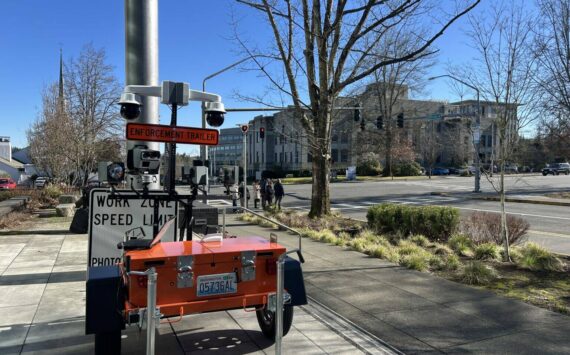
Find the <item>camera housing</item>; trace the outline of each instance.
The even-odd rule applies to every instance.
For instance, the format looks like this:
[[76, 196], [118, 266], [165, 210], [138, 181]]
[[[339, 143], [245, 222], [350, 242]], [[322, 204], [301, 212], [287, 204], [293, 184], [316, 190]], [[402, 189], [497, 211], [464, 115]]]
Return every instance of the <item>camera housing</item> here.
[[119, 105], [121, 106], [120, 111], [122, 117], [127, 120], [132, 120], [137, 119], [140, 115], [141, 111], [141, 107], [140, 98], [136, 94], [130, 93], [122, 93], [120, 98]]
[[221, 126], [224, 122], [225, 115], [226, 111], [223, 103], [219, 102], [206, 102], [205, 106], [206, 106], [205, 112], [206, 114], [206, 120], [208, 124], [213, 127], [217, 127]]
[[99, 162], [98, 167], [98, 178], [99, 182], [106, 182], [110, 185], [116, 185], [120, 184], [124, 181], [125, 175], [125, 168], [123, 162]]
[[129, 170], [137, 170], [140, 172], [147, 172], [150, 174], [157, 174], [160, 167], [160, 159], [161, 155], [159, 151], [155, 150], [148, 149], [147, 145], [136, 145], [133, 149], [128, 151], [127, 158], [127, 166]]

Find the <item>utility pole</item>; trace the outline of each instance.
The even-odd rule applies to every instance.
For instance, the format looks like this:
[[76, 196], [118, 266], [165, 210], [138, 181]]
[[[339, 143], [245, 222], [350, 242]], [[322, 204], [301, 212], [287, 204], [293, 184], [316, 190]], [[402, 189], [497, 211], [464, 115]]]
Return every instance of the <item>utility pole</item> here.
[[247, 133], [249, 128], [249, 124], [242, 124], [240, 126], [243, 136], [243, 168], [244, 172], [243, 185], [243, 189], [244, 207], [248, 209], [247, 188]]
[[[158, 0], [125, 0], [125, 57], [126, 85], [147, 85], [154, 86], [158, 85]], [[141, 116], [133, 122], [151, 124], [159, 124], [159, 97], [142, 96]], [[159, 143], [142, 141], [129, 141], [127, 143], [127, 150], [131, 150], [137, 145], [146, 145], [148, 149], [159, 151]], [[127, 179], [127, 185], [137, 189], [142, 189], [143, 185], [138, 176], [130, 175]], [[160, 189], [160, 174], [153, 174], [148, 188], [155, 191]]]

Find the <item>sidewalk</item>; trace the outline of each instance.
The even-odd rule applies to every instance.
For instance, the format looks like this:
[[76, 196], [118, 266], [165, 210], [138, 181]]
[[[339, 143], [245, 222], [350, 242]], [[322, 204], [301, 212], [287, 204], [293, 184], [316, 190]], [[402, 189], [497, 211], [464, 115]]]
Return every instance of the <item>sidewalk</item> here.
[[[500, 354], [570, 354], [570, 317], [555, 313], [514, 300], [498, 296], [490, 292], [448, 281], [428, 274], [409, 270], [383, 260], [369, 257], [363, 254], [303, 238], [303, 254], [306, 261], [303, 267], [308, 295], [405, 353], [459, 353]], [[296, 236], [244, 223], [228, 217], [228, 232], [242, 235], [259, 235], [268, 236], [271, 231], [278, 234], [280, 243], [292, 248], [296, 246]]]
[[[556, 198], [552, 198], [544, 196], [535, 195], [515, 194], [513, 195], [507, 194], [505, 201], [508, 202], [520, 203], [537, 204], [551, 205], [560, 206], [570, 206], [570, 199]], [[500, 201], [499, 196], [495, 193], [491, 194], [479, 194], [481, 195], [473, 194], [470, 195], [471, 199], [481, 200], [496, 201]]]
[[[85, 335], [85, 284], [88, 236], [65, 233], [66, 223], [43, 223], [35, 225], [27, 234], [0, 235], [0, 354], [92, 354], [94, 350], [94, 337]], [[185, 316], [179, 323], [161, 324], [158, 330], [156, 354], [200, 354], [204, 353], [237, 354], [274, 354], [274, 345], [261, 334], [255, 313], [247, 313], [241, 310]], [[329, 323], [323, 321], [310, 305], [295, 308], [294, 322], [289, 334], [283, 338], [283, 354], [362, 354], [366, 348], [333, 330]], [[146, 331], [139, 332], [138, 327], [130, 327], [123, 333], [122, 354], [145, 354]], [[391, 352], [377, 349], [371, 353], [387, 354]], [[266, 230], [260, 230], [265, 236]]]

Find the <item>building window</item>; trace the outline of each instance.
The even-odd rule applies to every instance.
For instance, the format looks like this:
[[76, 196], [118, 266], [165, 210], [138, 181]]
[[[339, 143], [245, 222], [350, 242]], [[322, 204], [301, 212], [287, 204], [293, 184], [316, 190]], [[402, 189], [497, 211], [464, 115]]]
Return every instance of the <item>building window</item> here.
[[281, 153], [283, 152], [279, 153], [279, 162], [282, 163], [283, 161], [283, 153]]
[[259, 152], [256, 152], [256, 162], [259, 163]]
[[336, 149], [332, 149], [331, 153], [331, 157], [333, 161], [334, 162], [338, 162], [338, 150]]
[[348, 143], [348, 133], [342, 133], [341, 136], [341, 143]]
[[337, 142], [338, 140], [338, 136], [339, 135], [335, 134], [332, 136], [332, 142]]
[[341, 150], [341, 154], [340, 161], [343, 162], [348, 162], [348, 154], [349, 154], [347, 149], [343, 149]]
[[293, 162], [292, 153], [291, 151], [290, 153], [290, 157], [289, 161], [292, 163]]
[[274, 161], [277, 162], [278, 161], [277, 157], [277, 153], [275, 153], [275, 157]]
[[299, 153], [297, 149], [295, 152], [295, 163], [299, 163]]
[[312, 156], [309, 152], [307, 155], [307, 160], [310, 164], [312, 161]]

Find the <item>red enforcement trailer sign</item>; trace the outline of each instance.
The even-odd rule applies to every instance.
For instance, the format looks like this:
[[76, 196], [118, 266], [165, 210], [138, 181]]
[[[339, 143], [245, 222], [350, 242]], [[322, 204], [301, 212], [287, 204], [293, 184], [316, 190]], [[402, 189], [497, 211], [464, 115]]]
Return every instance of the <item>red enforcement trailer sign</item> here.
[[208, 145], [218, 145], [219, 135], [219, 131], [212, 129], [206, 129], [190, 127], [185, 127], [179, 126], [173, 127], [166, 125], [131, 123], [127, 123], [126, 130], [126, 136], [128, 140], [151, 141], [157, 142], [178, 143]]

